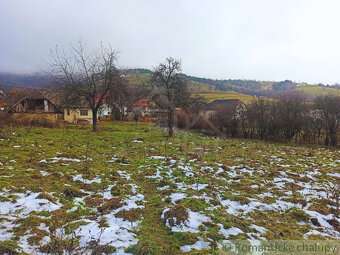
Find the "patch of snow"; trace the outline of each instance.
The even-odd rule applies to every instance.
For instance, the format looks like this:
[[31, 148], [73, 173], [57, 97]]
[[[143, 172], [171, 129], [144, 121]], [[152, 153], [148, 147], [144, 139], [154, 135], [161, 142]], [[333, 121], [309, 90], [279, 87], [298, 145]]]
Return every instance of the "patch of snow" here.
[[203, 184], [195, 183], [197, 184], [193, 184], [188, 187], [192, 188], [194, 190], [198, 190], [198, 191], [207, 187], [209, 185], [207, 184]]
[[300, 205], [296, 205], [290, 202], [282, 201], [283, 200], [278, 200], [274, 203], [270, 204], [266, 204], [261, 202], [259, 202], [253, 199], [248, 203], [243, 205], [236, 201], [228, 200], [221, 200], [219, 199], [221, 204], [228, 207], [226, 211], [227, 213], [238, 216], [245, 215], [250, 212], [255, 210], [270, 211], [272, 210], [285, 211], [290, 208], [297, 207], [303, 207]]
[[40, 171], [40, 172], [42, 176], [46, 176], [50, 174], [49, 173], [45, 171], [41, 170]]
[[113, 158], [112, 156], [112, 159], [107, 162], [112, 163], [113, 163], [117, 161], [118, 160], [118, 156], [116, 155], [115, 154]]
[[[130, 232], [134, 228], [132, 223], [121, 218], [117, 218], [112, 214], [108, 214], [110, 215], [105, 215], [109, 227], [105, 228], [101, 228], [97, 222], [88, 220], [88, 224], [79, 227], [75, 232], [81, 236], [79, 240], [79, 244], [83, 247], [87, 246], [89, 242], [94, 241], [99, 241], [99, 245], [111, 245], [117, 248], [126, 248], [132, 245], [136, 245], [138, 241], [136, 238], [135, 234]], [[137, 221], [134, 226], [138, 225]]]
[[255, 225], [256, 224], [252, 224], [250, 227], [254, 228], [255, 230], [261, 233], [262, 233], [262, 234], [267, 232], [267, 229], [263, 227]]
[[340, 178], [340, 174], [338, 173], [326, 173], [330, 176], [333, 177]]
[[245, 173], [249, 173], [250, 177], [251, 176], [253, 175], [253, 170], [248, 169], [246, 168], [242, 168], [240, 171], [240, 172]]
[[213, 172], [214, 170], [214, 168], [209, 166], [205, 166], [200, 168], [202, 169], [200, 170], [208, 172]]
[[91, 184], [95, 182], [96, 183], [101, 183], [101, 178], [97, 178], [90, 180], [86, 180], [88, 179], [83, 178], [81, 174], [80, 174], [78, 175], [77, 175], [73, 177], [73, 181], [77, 181], [78, 180], [84, 183], [85, 184]]
[[190, 177], [194, 176], [193, 169], [188, 163], [187, 165], [183, 166], [185, 165], [179, 165], [178, 168], [183, 170], [184, 171], [186, 176], [189, 177]]
[[291, 166], [292, 165], [286, 164], [280, 164], [282, 165], [277, 165], [284, 168], [287, 168]]
[[[72, 158], [60, 157], [55, 157], [53, 158], [48, 159], [53, 161], [50, 162], [52, 163], [56, 163], [60, 161], [76, 162], [78, 163], [82, 161], [79, 159]], [[45, 159], [38, 161], [41, 163], [47, 163], [47, 160]]]
[[122, 203], [125, 204], [112, 212], [115, 213], [116, 213], [123, 210], [128, 211], [134, 209], [140, 208], [144, 208], [144, 205], [137, 205], [137, 202], [145, 202], [144, 199], [144, 195], [140, 194], [136, 194], [138, 195], [128, 196], [127, 199], [126, 197]]
[[307, 238], [311, 235], [319, 235], [325, 237], [334, 237], [330, 235], [319, 231], [317, 230], [312, 230], [304, 234], [304, 239], [309, 239]]
[[162, 156], [151, 156], [148, 158], [153, 159], [166, 159], [166, 157]]
[[174, 203], [174, 205], [177, 201], [187, 197], [187, 194], [181, 193], [172, 193], [170, 196], [172, 203]]
[[157, 178], [162, 178], [160, 171], [161, 168], [159, 167], [157, 167], [156, 172], [156, 174], [151, 176], [147, 176], [146, 178], [156, 179]]
[[224, 235], [225, 239], [227, 239], [232, 235], [236, 236], [236, 235], [244, 233], [241, 229], [234, 227], [228, 228], [230, 229], [225, 229], [221, 223], [218, 223], [220, 224], [216, 224], [220, 227], [219, 233], [223, 235]]
[[142, 140], [138, 140], [136, 139], [131, 142], [136, 143], [143, 143], [143, 141]]
[[13, 236], [14, 235], [10, 232], [16, 225], [14, 223], [9, 221], [3, 220], [2, 222], [1, 220], [0, 235], [0, 242], [2, 241], [11, 240]]
[[273, 180], [273, 181], [276, 185], [278, 188], [282, 189], [284, 188], [286, 183], [290, 182], [294, 182], [292, 183], [296, 182], [294, 180], [290, 178], [280, 177], [275, 177]]
[[108, 189], [107, 187], [103, 193], [103, 198], [105, 199], [109, 199], [113, 198], [112, 193], [111, 195], [111, 190], [113, 186], [114, 188], [114, 185], [108, 185]]
[[22, 217], [27, 216], [30, 212], [35, 211], [39, 212], [42, 211], [53, 211], [58, 209], [62, 206], [59, 204], [55, 204], [46, 199], [38, 199], [39, 193], [33, 193], [27, 192], [26, 194], [20, 193], [13, 194], [20, 197], [14, 202], [0, 202], [0, 214], [13, 214], [17, 212], [18, 216]]
[[121, 176], [127, 180], [131, 180], [131, 175], [126, 173], [126, 171], [123, 171], [119, 170], [117, 171], [120, 175]]
[[162, 187], [157, 187], [157, 190], [161, 190], [159, 191], [165, 190], [171, 188], [169, 187], [171, 186], [167, 185]]
[[193, 249], [197, 250], [208, 249], [210, 248], [210, 242], [206, 242], [202, 239], [204, 238], [199, 237], [195, 244], [182, 246], [180, 249], [182, 252], [189, 252]]
[[319, 213], [315, 211], [305, 210], [304, 210], [310, 217], [315, 218], [317, 219], [323, 230], [326, 234], [336, 238], [336, 239], [340, 239], [340, 233], [335, 230], [332, 225], [331, 225], [326, 221], [329, 220], [336, 219], [339, 223], [340, 221], [340, 219], [335, 217], [333, 214], [325, 215]]
[[111, 255], [134, 255], [131, 253], [126, 253], [124, 250], [124, 248], [119, 248]]
[[206, 195], [208, 194], [204, 193], [203, 194], [199, 196], [193, 195], [195, 196], [191, 196], [191, 198], [202, 199], [203, 199], [208, 203], [212, 200], [214, 199], [208, 196]]
[[225, 171], [224, 170], [224, 169], [220, 167], [220, 169], [219, 167], [215, 174], [219, 174]]

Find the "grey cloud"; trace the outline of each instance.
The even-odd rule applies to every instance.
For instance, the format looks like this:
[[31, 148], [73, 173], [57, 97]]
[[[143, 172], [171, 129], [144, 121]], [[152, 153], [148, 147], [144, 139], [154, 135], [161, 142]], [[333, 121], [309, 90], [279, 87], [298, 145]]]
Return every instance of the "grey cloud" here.
[[340, 35], [337, 27], [340, 22], [340, 2], [333, 0], [228, 0], [214, 0], [210, 1], [198, 0], [102, 0], [98, 1], [80, 0], [0, 0], [0, 71], [29, 72], [44, 69], [46, 62], [49, 58], [49, 50], [56, 45], [67, 47], [81, 38], [91, 48], [98, 46], [101, 41], [110, 43], [112, 47], [120, 49], [119, 63], [125, 67], [141, 67], [150, 68], [156, 65], [166, 57], [171, 56], [182, 59], [184, 72], [192, 75], [216, 78], [237, 78], [271, 80], [291, 79], [298, 81], [333, 83], [340, 81], [340, 74], [337, 63], [340, 56]]

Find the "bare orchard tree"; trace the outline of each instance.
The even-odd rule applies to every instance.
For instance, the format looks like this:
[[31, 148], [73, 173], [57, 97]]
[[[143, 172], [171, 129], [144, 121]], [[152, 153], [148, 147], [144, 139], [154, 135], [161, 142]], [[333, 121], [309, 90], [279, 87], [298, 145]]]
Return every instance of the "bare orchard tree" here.
[[340, 117], [340, 96], [332, 95], [327, 95], [325, 96], [320, 96], [315, 99], [315, 105], [316, 109], [320, 111], [322, 120], [323, 120], [325, 127], [326, 132], [326, 136], [324, 144], [328, 146], [328, 145], [333, 146], [337, 146], [337, 134], [338, 124]]
[[126, 80], [123, 80], [111, 91], [110, 92], [106, 98], [107, 100], [107, 104], [111, 107], [114, 120], [123, 120], [125, 116], [132, 108], [135, 97], [134, 89], [130, 86]]
[[116, 65], [116, 60], [117, 52], [113, 50], [110, 46], [106, 47], [102, 44], [98, 49], [88, 52], [85, 48], [84, 44], [80, 41], [76, 46], [72, 46], [70, 54], [66, 54], [63, 50], [59, 50], [58, 47], [51, 51], [51, 73], [55, 79], [55, 81], [62, 85], [62, 88], [67, 96], [69, 101], [84, 101], [91, 107], [93, 115], [93, 131], [97, 131], [97, 114], [99, 109], [103, 103], [103, 99], [122, 82], [122, 77], [120, 71]]
[[175, 110], [179, 107], [183, 108], [187, 108], [190, 103], [190, 94], [187, 81], [180, 75], [181, 67], [181, 61], [173, 58], [167, 58], [164, 63], [159, 64], [154, 70], [151, 77], [151, 84], [157, 87], [155, 94], [153, 97], [154, 102], [156, 103], [157, 107], [166, 111], [167, 113], [167, 119], [168, 133], [171, 138], [173, 136], [174, 118]]
[[3, 101], [5, 104], [5, 108], [8, 109], [13, 105], [23, 98], [29, 94], [29, 89], [23, 88], [17, 88], [13, 87], [15, 88], [1, 89], [0, 90], [4, 91], [1, 93], [0, 91], [0, 101]]

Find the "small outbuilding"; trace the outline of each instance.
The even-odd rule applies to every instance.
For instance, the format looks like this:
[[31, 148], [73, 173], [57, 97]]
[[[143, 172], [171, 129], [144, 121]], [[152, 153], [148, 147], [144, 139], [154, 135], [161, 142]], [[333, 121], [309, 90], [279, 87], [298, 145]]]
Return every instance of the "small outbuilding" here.
[[223, 99], [221, 100], [215, 100], [206, 105], [206, 107], [200, 111], [200, 115], [203, 117], [209, 118], [219, 110], [225, 109], [226, 108], [231, 107], [241, 102], [237, 99]]
[[14, 119], [19, 119], [40, 120], [44, 119], [53, 122], [57, 122], [58, 120], [62, 120], [63, 113], [62, 108], [58, 104], [60, 94], [52, 91], [34, 89], [33, 91], [16, 103], [9, 109], [9, 113], [11, 113]]

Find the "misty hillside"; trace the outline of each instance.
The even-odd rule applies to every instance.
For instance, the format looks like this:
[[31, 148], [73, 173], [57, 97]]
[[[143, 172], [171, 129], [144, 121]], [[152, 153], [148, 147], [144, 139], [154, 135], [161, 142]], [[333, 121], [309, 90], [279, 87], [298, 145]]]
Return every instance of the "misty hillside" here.
[[[215, 99], [229, 99], [238, 98], [244, 101], [251, 100], [254, 96], [261, 97], [271, 97], [278, 93], [293, 91], [297, 91], [312, 96], [332, 93], [330, 94], [340, 93], [340, 85], [330, 86], [326, 86], [321, 84], [317, 85], [311, 85], [306, 83], [300, 84], [287, 80], [278, 82], [270, 81], [263, 81], [236, 79], [225, 79], [221, 80], [215, 79], [203, 78], [182, 74], [188, 81], [192, 92], [205, 96], [208, 101]], [[23, 74], [0, 73], [0, 85], [7, 87], [40, 88], [49, 88], [53, 86], [53, 80], [46, 74], [41, 73]], [[131, 85], [136, 86], [148, 84], [152, 71], [148, 69], [126, 69], [123, 70], [125, 77]]]
[[0, 83], [2, 86], [9, 87], [14, 87], [35, 88], [45, 88], [49, 87], [52, 83], [52, 82], [51, 78], [47, 75], [42, 73], [22, 74], [4, 73], [0, 73]]
[[[250, 99], [254, 96], [261, 97], [270, 97], [274, 96], [278, 93], [296, 91], [303, 93], [312, 97], [318, 95], [340, 93], [340, 86], [336, 85], [330, 86], [321, 84], [317, 85], [313, 85], [305, 83], [298, 83], [288, 80], [276, 82], [272, 81], [242, 80], [244, 79], [226, 79], [222, 80], [203, 78], [182, 74], [189, 82], [190, 87], [193, 92], [205, 95], [206, 98], [211, 99], [212, 96], [216, 99], [233, 98], [229, 94], [237, 94], [236, 98], [241, 96], [243, 101], [246, 101]], [[135, 85], [147, 84], [151, 71], [147, 69], [129, 69], [124, 72], [130, 84]], [[228, 94], [227, 98], [222, 96]]]

